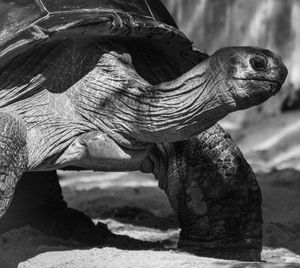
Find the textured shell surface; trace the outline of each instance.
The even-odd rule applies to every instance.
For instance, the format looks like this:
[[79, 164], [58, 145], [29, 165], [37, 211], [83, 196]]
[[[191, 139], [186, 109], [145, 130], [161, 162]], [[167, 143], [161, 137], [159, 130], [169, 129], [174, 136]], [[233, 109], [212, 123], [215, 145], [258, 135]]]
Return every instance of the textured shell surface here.
[[[14, 0], [10, 1], [6, 0], [0, 0], [0, 67], [4, 65], [17, 54], [21, 53], [37, 42], [48, 38], [58, 33], [64, 33], [71, 29], [70, 34], [91, 34], [91, 32], [96, 35], [117, 36], [150, 37], [154, 35], [158, 38], [163, 38], [167, 36], [178, 36], [180, 40], [188, 44], [191, 42], [179, 31], [173, 19], [164, 6], [159, 0], [91, 0], [87, 1], [81, 0]], [[93, 32], [88, 29], [91, 25], [95, 26]]]

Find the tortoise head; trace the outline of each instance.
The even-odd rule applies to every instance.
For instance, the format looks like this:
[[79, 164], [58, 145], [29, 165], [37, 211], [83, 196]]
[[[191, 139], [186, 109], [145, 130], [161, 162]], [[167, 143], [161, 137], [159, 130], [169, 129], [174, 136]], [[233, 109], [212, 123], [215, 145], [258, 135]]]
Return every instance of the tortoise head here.
[[281, 59], [281, 57], [270, 51], [265, 49], [253, 47], [227, 47], [219, 50], [214, 53], [211, 58], [211, 68], [221, 76], [220, 80], [226, 84], [223, 94], [233, 99], [237, 109], [245, 109], [262, 103], [272, 96], [279, 92], [280, 89], [286, 78], [288, 71]]

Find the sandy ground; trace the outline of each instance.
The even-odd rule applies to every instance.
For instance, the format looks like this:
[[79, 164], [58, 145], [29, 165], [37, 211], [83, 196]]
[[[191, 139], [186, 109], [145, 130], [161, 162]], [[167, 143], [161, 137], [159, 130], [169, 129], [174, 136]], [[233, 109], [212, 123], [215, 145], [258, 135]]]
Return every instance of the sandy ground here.
[[[292, 114], [281, 120], [275, 119], [269, 121], [268, 125], [256, 126], [248, 129], [246, 133], [236, 131], [236, 127], [225, 121], [225, 126], [229, 128], [245, 154], [248, 160], [256, 170], [263, 195], [264, 234], [262, 258], [266, 262], [258, 263], [244, 263], [199, 257], [175, 250], [179, 232], [176, 219], [163, 192], [159, 189], [153, 176], [137, 172], [129, 173], [60, 172], [64, 195], [70, 206], [83, 211], [93, 218], [95, 222], [100, 221], [108, 225], [109, 229], [120, 236], [114, 241], [92, 248], [84, 248], [72, 241], [67, 241], [45, 235], [29, 227], [13, 230], [0, 236], [0, 268], [63, 267], [195, 267], [300, 267], [300, 174], [297, 170], [300, 166], [300, 148], [296, 145], [300, 136], [300, 121], [295, 121], [300, 115]], [[131, 240], [123, 235], [131, 236]]]

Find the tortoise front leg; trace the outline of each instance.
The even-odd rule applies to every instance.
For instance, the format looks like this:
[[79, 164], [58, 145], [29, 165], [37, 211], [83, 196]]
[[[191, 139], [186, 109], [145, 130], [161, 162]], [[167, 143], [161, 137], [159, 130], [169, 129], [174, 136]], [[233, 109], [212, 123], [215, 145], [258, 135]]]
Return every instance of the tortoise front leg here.
[[153, 149], [152, 154], [144, 164], [142, 171], [148, 171], [152, 170], [159, 182], [160, 187], [165, 191], [173, 208], [177, 212], [181, 230], [178, 246], [182, 248], [202, 256], [250, 261], [260, 260], [260, 254], [262, 246], [262, 225], [261, 194], [255, 175], [238, 148], [227, 133], [220, 127], [216, 125], [199, 136], [188, 141], [158, 145]]
[[17, 183], [27, 166], [28, 159], [26, 145], [26, 131], [25, 127], [23, 123], [12, 116], [6, 113], [0, 112], [0, 218], [5, 214], [12, 200]]

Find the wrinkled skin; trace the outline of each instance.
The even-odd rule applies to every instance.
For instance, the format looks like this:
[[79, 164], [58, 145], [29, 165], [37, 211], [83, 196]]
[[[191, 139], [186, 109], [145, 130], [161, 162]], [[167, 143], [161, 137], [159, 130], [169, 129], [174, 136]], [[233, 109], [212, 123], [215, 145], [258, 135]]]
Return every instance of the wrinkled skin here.
[[[0, 72], [0, 124], [2, 136], [0, 140], [2, 161], [0, 183], [0, 216], [4, 215], [10, 206], [17, 183], [24, 172], [74, 168], [105, 171], [138, 170], [154, 173], [169, 197], [172, 206], [178, 214], [182, 230], [179, 246], [197, 249], [204, 255], [248, 259], [258, 259], [261, 243], [261, 225], [260, 194], [253, 172], [231, 140], [218, 126], [212, 127], [216, 122], [231, 112], [259, 104], [278, 92], [287, 74], [287, 70], [278, 56], [267, 50], [249, 47], [222, 48], [187, 72], [178, 77], [173, 74], [164, 74], [164, 67], [170, 65], [160, 63], [157, 69], [138, 60], [143, 56], [137, 52], [140, 48], [137, 42], [135, 48], [126, 41], [113, 42], [103, 39], [77, 39], [48, 41], [17, 57]], [[157, 84], [148, 83], [151, 72], [168, 78], [166, 83], [157, 79]], [[138, 71], [145, 64], [143, 75]], [[209, 146], [210, 136], [215, 137]], [[212, 180], [214, 187], [209, 186]], [[216, 201], [220, 206], [215, 207]]]

